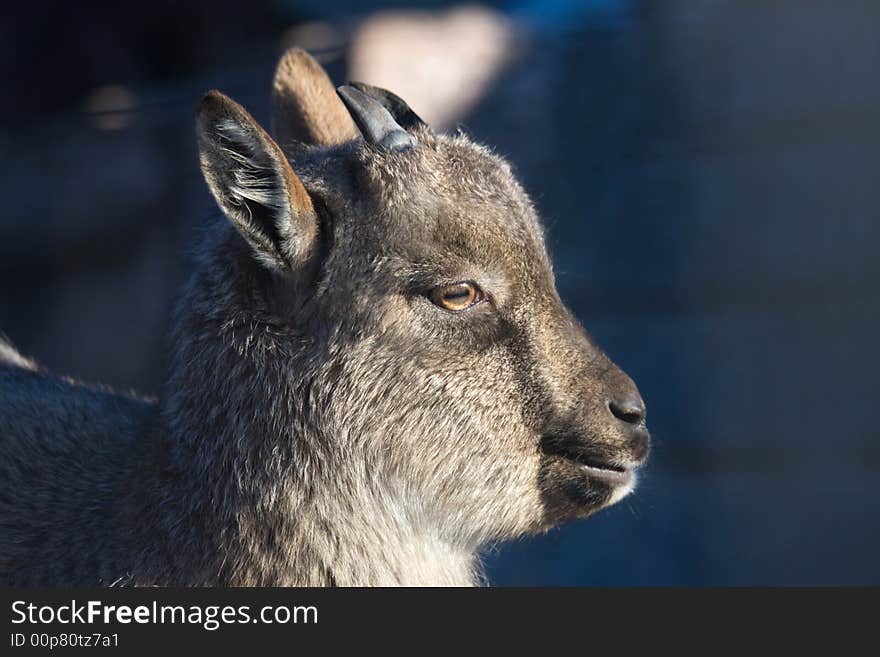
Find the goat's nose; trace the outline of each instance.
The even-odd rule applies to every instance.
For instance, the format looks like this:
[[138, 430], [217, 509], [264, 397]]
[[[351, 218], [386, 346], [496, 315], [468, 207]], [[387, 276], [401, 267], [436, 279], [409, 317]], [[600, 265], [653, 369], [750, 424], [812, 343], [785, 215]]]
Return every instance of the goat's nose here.
[[608, 399], [608, 407], [611, 413], [618, 419], [630, 425], [640, 425], [645, 419], [645, 406], [643, 401], [637, 393], [629, 393], [620, 397]]

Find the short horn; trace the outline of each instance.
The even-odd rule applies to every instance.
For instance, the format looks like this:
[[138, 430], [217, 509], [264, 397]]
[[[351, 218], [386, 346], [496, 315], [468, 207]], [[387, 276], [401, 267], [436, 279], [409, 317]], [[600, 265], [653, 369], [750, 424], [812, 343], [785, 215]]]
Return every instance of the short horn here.
[[381, 105], [387, 109], [397, 123], [404, 129], [408, 131], [414, 128], [425, 126], [426, 122], [410, 108], [408, 104], [400, 97], [387, 89], [377, 87], [360, 82], [353, 81], [348, 84], [378, 101]]
[[388, 151], [402, 150], [413, 147], [416, 143], [416, 139], [399, 125], [385, 107], [377, 101], [356, 88], [345, 85], [338, 88], [337, 92], [351, 115], [366, 141]]

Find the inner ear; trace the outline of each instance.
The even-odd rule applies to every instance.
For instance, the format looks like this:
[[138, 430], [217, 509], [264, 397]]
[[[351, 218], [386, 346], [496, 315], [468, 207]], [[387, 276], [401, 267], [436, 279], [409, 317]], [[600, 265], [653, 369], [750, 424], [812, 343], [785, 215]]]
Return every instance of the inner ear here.
[[336, 93], [335, 87], [323, 67], [303, 49], [292, 48], [283, 55], [277, 67], [273, 83], [272, 108], [272, 132], [283, 146], [293, 142], [325, 146], [341, 144], [356, 138], [359, 134], [354, 123]]
[[201, 164], [206, 181], [220, 208], [251, 246], [260, 262], [273, 269], [296, 269], [311, 257], [317, 235], [317, 220], [311, 199], [281, 149], [241, 106], [218, 92], [210, 92], [204, 99], [199, 111], [197, 126]]
[[224, 121], [217, 124], [217, 141], [221, 149], [235, 165], [220, 173], [225, 179], [228, 204], [238, 207], [240, 213], [246, 213], [248, 222], [266, 234], [272, 246], [281, 245], [283, 241], [279, 225], [285, 221], [289, 203], [284, 197], [284, 186], [276, 164], [265, 150], [260, 148], [258, 142], [235, 121]]

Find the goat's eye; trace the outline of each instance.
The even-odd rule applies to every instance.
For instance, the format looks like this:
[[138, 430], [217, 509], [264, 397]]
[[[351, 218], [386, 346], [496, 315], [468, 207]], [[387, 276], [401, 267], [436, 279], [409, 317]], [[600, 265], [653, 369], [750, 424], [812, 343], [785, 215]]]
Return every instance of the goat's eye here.
[[485, 295], [481, 289], [473, 283], [469, 282], [460, 282], [449, 285], [438, 287], [431, 291], [430, 296], [431, 301], [438, 306], [447, 310], [456, 312], [465, 310], [486, 299]]

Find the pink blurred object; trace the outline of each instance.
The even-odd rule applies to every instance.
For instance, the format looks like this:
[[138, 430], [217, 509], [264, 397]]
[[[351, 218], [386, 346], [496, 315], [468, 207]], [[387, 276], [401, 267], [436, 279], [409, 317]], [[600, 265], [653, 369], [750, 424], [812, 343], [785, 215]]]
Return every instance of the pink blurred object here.
[[354, 31], [350, 52], [350, 78], [387, 88], [404, 98], [417, 113], [436, 128], [448, 128], [467, 115], [485, 93], [516, 52], [521, 35], [515, 23], [499, 12], [479, 6], [463, 6], [440, 12], [418, 11], [390, 11], [377, 13], [367, 18]]

